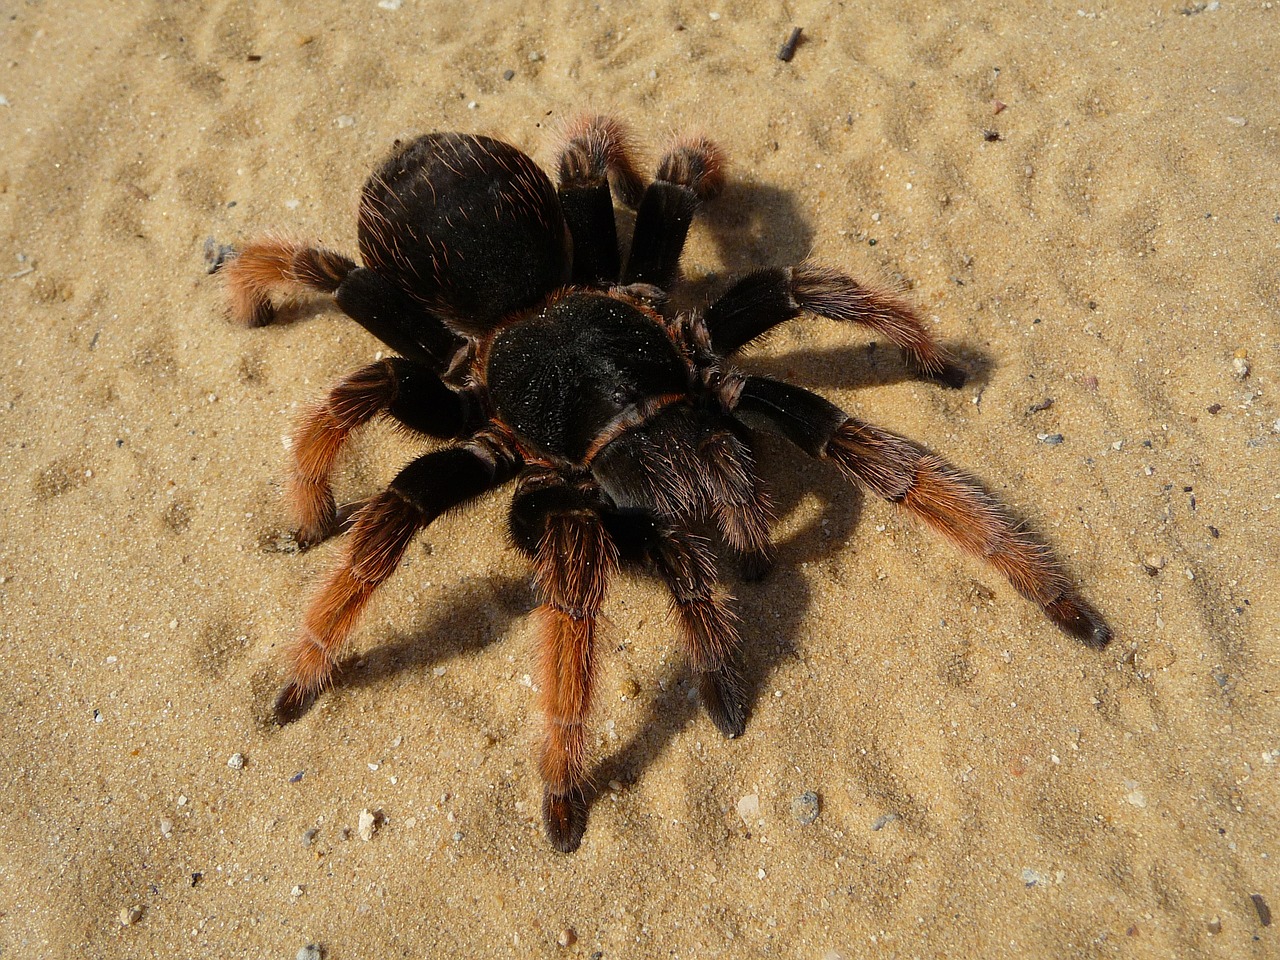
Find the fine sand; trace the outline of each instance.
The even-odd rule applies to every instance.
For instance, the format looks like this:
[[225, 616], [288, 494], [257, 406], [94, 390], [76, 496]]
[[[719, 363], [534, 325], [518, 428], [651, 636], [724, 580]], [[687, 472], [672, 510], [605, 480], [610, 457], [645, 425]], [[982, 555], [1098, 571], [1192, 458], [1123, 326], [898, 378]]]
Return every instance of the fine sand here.
[[[1280, 3], [962, 3], [554, 3], [327, 0], [295, 5], [87, 1], [4, 4], [0, 26], [0, 473], [4, 486], [0, 541], [0, 958], [293, 957], [309, 943], [324, 957], [1274, 957], [1280, 954], [1280, 665], [1279, 661], [1280, 293]], [[557, 855], [541, 833], [531, 589], [524, 561], [506, 544], [506, 491], [430, 527], [370, 606], [336, 688], [283, 731], [267, 720], [285, 647], [338, 544], [290, 554], [281, 492], [292, 420], [327, 384], [386, 349], [318, 297], [263, 330], [231, 323], [220, 276], [206, 274], [205, 243], [238, 245], [270, 228], [353, 252], [359, 185], [395, 139], [442, 128], [501, 136], [550, 166], [558, 125], [587, 109], [616, 113], [644, 145], [647, 171], [670, 135], [694, 129], [719, 141], [731, 161], [729, 187], [692, 228], [680, 303], [700, 305], [749, 267], [813, 258], [908, 296], [975, 375], [960, 392], [910, 379], [897, 352], [863, 329], [812, 319], [789, 324], [743, 361], [746, 367], [814, 388], [860, 417], [914, 438], [976, 476], [1047, 540], [1116, 632], [1103, 653], [1066, 638], [991, 569], [772, 437], [759, 441], [759, 461], [777, 502], [778, 567], [758, 585], [724, 572], [743, 619], [753, 704], [746, 736], [725, 742], [695, 704], [659, 583], [628, 573], [608, 596], [592, 742], [598, 792], [581, 850]], [[380, 423], [356, 439], [336, 478], [344, 498], [368, 496], [424, 447]], [[795, 25], [805, 33], [789, 64], [776, 55]], [[378, 815], [371, 839], [361, 839], [361, 811]]]

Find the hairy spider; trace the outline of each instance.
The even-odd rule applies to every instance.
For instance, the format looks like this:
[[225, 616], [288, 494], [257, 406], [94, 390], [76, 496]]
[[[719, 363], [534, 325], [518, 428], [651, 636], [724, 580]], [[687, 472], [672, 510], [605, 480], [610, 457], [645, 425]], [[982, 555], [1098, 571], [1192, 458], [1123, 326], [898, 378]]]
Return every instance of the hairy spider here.
[[[647, 565], [666, 583], [684, 649], [710, 719], [727, 738], [742, 734], [749, 703], [738, 664], [739, 623], [716, 579], [716, 556], [696, 525], [712, 522], [751, 577], [765, 573], [773, 557], [770, 501], [756, 474], [751, 429], [765, 428], [919, 517], [967, 551], [988, 561], [1064, 631], [1097, 648], [1111, 639], [1105, 620], [1080, 596], [1048, 548], [1021, 528], [976, 482], [908, 439], [858, 420], [804, 388], [735, 370], [728, 358], [770, 329], [805, 313], [862, 324], [898, 344], [918, 374], [957, 389], [966, 375], [933, 340], [910, 304], [817, 264], [757, 270], [736, 281], [703, 312], [672, 314], [663, 310], [692, 218], [723, 186], [724, 161], [716, 145], [700, 137], [671, 143], [647, 187], [633, 166], [623, 129], [609, 117], [584, 117], [566, 130], [558, 158], [558, 186], [520, 149], [490, 138], [440, 132], [399, 144], [364, 185], [357, 225], [362, 266], [337, 251], [274, 237], [248, 244], [225, 268], [236, 316], [254, 326], [273, 320], [272, 291], [319, 290], [399, 355], [370, 364], [340, 382], [305, 414], [293, 442], [289, 498], [304, 547], [336, 533], [342, 524], [329, 481], [336, 459], [352, 431], [381, 414], [422, 435], [453, 442], [406, 465], [385, 490], [357, 507], [342, 556], [312, 600], [289, 652], [288, 678], [275, 706], [280, 723], [295, 719], [333, 675], [337, 655], [376, 588], [392, 575], [412, 538], [438, 516], [514, 480], [510, 541], [533, 562], [541, 659], [538, 686], [547, 725], [540, 755], [546, 834], [561, 852], [578, 848], [588, 817], [586, 722], [597, 664], [597, 621], [610, 579], [622, 562]], [[620, 258], [611, 189], [637, 213], [628, 258]]]

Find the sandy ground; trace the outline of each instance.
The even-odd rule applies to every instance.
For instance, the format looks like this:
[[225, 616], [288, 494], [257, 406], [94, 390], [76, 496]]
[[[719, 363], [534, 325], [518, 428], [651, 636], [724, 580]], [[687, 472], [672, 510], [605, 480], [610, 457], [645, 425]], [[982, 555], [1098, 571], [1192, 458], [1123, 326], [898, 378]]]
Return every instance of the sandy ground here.
[[[743, 957], [1274, 957], [1280, 954], [1280, 711], [1277, 706], [1280, 305], [1280, 3], [1012, 3], [984, 13], [969, 4], [819, 3], [554, 3], [536, 14], [515, 3], [120, 3], [9, 2], [0, 7], [0, 406], [5, 511], [0, 522], [0, 750], [0, 957], [289, 957], [313, 943], [330, 959], [404, 956]], [[234, 326], [202, 250], [279, 228], [353, 251], [358, 186], [395, 138], [442, 128], [499, 135], [549, 164], [556, 124], [588, 107], [617, 112], [652, 149], [677, 130], [703, 130], [732, 157], [731, 185], [695, 228], [685, 261], [694, 303], [723, 289], [734, 271], [808, 256], [909, 293], [976, 375], [959, 393], [910, 380], [895, 352], [862, 330], [811, 320], [785, 328], [745, 365], [813, 387], [865, 419], [909, 435], [970, 470], [1047, 537], [1117, 632], [1104, 654], [1064, 638], [995, 573], [771, 438], [759, 454], [779, 504], [779, 567], [760, 585], [729, 579], [745, 622], [754, 706], [746, 737], [726, 743], [694, 704], [658, 585], [624, 576], [611, 591], [594, 749], [600, 792], [581, 851], [558, 856], [541, 836], [527, 570], [504, 540], [505, 493], [431, 527], [371, 607], [339, 685], [287, 730], [266, 722], [283, 648], [336, 548], [280, 553], [285, 437], [299, 408], [381, 346], [322, 301], [266, 330]], [[338, 481], [349, 498], [375, 491], [419, 448], [378, 425], [355, 442]], [[819, 796], [819, 817], [804, 825], [792, 805], [807, 790]], [[806, 32], [791, 64], [775, 55], [794, 25]], [[371, 841], [356, 831], [361, 810], [382, 812]]]

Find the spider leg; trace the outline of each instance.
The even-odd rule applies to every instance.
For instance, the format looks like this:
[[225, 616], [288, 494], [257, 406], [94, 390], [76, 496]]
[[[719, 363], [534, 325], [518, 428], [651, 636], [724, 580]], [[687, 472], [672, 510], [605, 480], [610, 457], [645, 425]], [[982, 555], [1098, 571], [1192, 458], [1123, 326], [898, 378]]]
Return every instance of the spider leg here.
[[399, 354], [442, 370], [462, 342], [394, 285], [340, 253], [328, 249], [271, 236], [249, 244], [223, 268], [231, 296], [233, 317], [250, 326], [271, 324], [276, 315], [271, 293], [279, 290], [291, 295], [309, 289], [332, 294], [338, 307]]
[[278, 237], [268, 237], [249, 244], [223, 267], [232, 300], [231, 311], [236, 319], [250, 326], [263, 326], [275, 320], [275, 310], [269, 294], [275, 289], [295, 293], [308, 288], [332, 294], [356, 265], [348, 256], [319, 246], [311, 246]]
[[547, 721], [539, 769], [545, 785], [543, 811], [545, 831], [557, 850], [568, 853], [579, 847], [588, 817], [586, 727], [596, 669], [594, 646], [597, 618], [610, 577], [617, 567], [617, 550], [594, 505], [583, 491], [566, 485], [558, 475], [541, 471], [524, 477], [512, 504], [511, 523], [515, 543], [534, 558], [535, 582], [541, 601], [538, 611], [540, 660], [540, 702]]
[[354, 526], [342, 556], [311, 601], [300, 633], [288, 651], [289, 665], [287, 681], [276, 701], [276, 716], [283, 724], [295, 716], [297, 706], [310, 700], [331, 678], [337, 654], [351, 633], [374, 590], [394, 572], [413, 537], [442, 513], [464, 504], [513, 477], [517, 462], [493, 438], [482, 434], [467, 445], [432, 452], [409, 463], [383, 492], [370, 499], [355, 516]]
[[833, 270], [807, 262], [793, 267], [758, 270], [741, 278], [705, 311], [704, 321], [715, 354], [726, 357], [778, 325], [807, 312], [835, 320], [861, 323], [883, 335], [902, 349], [913, 367], [922, 375], [953, 388], [963, 387], [967, 375], [928, 333], [914, 308], [901, 298], [863, 286], [856, 281]]
[[384, 412], [404, 427], [437, 438], [456, 438], [474, 430], [477, 408], [468, 394], [447, 387], [433, 370], [411, 360], [388, 358], [372, 363], [338, 382], [324, 398], [310, 406], [299, 422], [292, 444], [293, 461], [287, 494], [297, 526], [296, 541], [305, 548], [324, 539], [336, 530], [339, 518], [329, 478], [340, 451], [352, 431]]
[[630, 253], [623, 279], [624, 284], [646, 283], [667, 290], [676, 277], [679, 261], [692, 219], [702, 202], [714, 198], [723, 189], [725, 160], [718, 147], [705, 137], [679, 139], [670, 146], [660, 161], [656, 179], [648, 186], [639, 205]]
[[763, 577], [772, 566], [775, 550], [770, 531], [773, 518], [772, 500], [760, 482], [748, 438], [739, 436], [729, 430], [715, 430], [699, 444], [698, 451], [709, 477], [709, 501], [720, 531], [731, 548], [741, 557], [744, 577], [751, 581]]
[[747, 709], [745, 685], [737, 664], [739, 646], [738, 619], [730, 605], [730, 599], [716, 588], [715, 556], [706, 542], [640, 509], [605, 513], [605, 522], [624, 560], [651, 565], [666, 584], [672, 597], [672, 609], [678, 620], [680, 637], [696, 679], [704, 708], [724, 737], [735, 738], [744, 733]]
[[906, 508], [967, 552], [992, 564], [1022, 596], [1039, 605], [1053, 622], [1070, 635], [1098, 649], [1110, 642], [1112, 632], [1099, 612], [1078, 594], [1050, 549], [1009, 518], [1002, 506], [972, 479], [910, 440], [850, 417], [828, 401], [802, 389], [767, 378], [751, 376], [743, 378], [731, 408], [746, 422], [767, 425], [814, 457], [832, 461], [849, 479], [859, 482], [883, 498]]
[[700, 410], [684, 404], [671, 404], [644, 424], [617, 437], [602, 448], [590, 464], [593, 474], [616, 505], [648, 509], [683, 524], [704, 516], [714, 518], [725, 540], [741, 557], [746, 578], [756, 579], [769, 570], [774, 553], [770, 532], [773, 505], [757, 476], [748, 434], [732, 420], [709, 410]]
[[610, 191], [611, 184], [624, 203], [634, 207], [639, 201], [644, 186], [628, 154], [628, 137], [620, 124], [612, 118], [588, 114], [577, 119], [566, 129], [558, 160], [558, 195], [573, 241], [573, 279], [575, 283], [602, 286], [617, 282], [621, 269], [612, 197]]

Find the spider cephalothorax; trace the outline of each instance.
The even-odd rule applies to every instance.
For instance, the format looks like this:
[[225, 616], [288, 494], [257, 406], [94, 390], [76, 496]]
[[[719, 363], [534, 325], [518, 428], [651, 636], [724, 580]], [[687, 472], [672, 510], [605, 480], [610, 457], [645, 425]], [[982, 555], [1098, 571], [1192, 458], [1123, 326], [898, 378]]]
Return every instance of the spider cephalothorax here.
[[[442, 132], [399, 145], [365, 185], [359, 215], [359, 249], [364, 265], [320, 247], [272, 238], [249, 244], [226, 268], [236, 316], [253, 325], [272, 320], [271, 290], [316, 289], [332, 293], [339, 307], [400, 355], [368, 365], [340, 382], [307, 413], [295, 437], [289, 492], [300, 544], [311, 545], [340, 530], [339, 513], [328, 481], [349, 432], [382, 413], [419, 434], [452, 442], [413, 461], [354, 513], [341, 558], [310, 604], [291, 655], [276, 715], [286, 723], [330, 680], [338, 654], [373, 591], [392, 574], [414, 535], [442, 513], [514, 480], [509, 530], [513, 544], [533, 561], [542, 656], [539, 687], [547, 728], [541, 756], [545, 827], [556, 848], [569, 852], [580, 844], [589, 806], [585, 725], [595, 672], [597, 620], [610, 578], [623, 562], [649, 566], [668, 587], [680, 637], [709, 716], [728, 738], [743, 732], [748, 702], [737, 665], [738, 623], [716, 580], [715, 555], [694, 525], [712, 523], [751, 577], [763, 574], [771, 563], [770, 506], [753, 462], [751, 430], [768, 429], [917, 516], [996, 568], [1065, 631], [1096, 647], [1110, 641], [1109, 627], [1073, 586], [1048, 549], [1014, 523], [977, 483], [907, 439], [850, 417], [820, 396], [779, 381], [736, 371], [728, 358], [773, 327], [806, 313], [863, 324], [897, 343], [918, 373], [953, 388], [964, 384], [965, 374], [931, 338], [908, 303], [812, 263], [750, 272], [701, 313], [669, 315], [663, 309], [693, 214], [722, 188], [723, 161], [715, 146], [702, 138], [678, 140], [664, 153], [655, 180], [645, 187], [632, 165], [617, 122], [589, 116], [565, 131], [556, 185], [520, 150], [494, 139]], [[613, 194], [637, 210], [629, 255], [623, 265], [615, 228]]]

